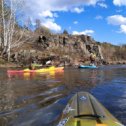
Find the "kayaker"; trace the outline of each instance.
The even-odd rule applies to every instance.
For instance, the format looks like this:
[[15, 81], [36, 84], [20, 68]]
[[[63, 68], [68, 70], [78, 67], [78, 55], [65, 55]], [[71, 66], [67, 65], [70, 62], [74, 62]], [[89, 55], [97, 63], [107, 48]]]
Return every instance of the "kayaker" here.
[[30, 71], [31, 70], [35, 70], [36, 66], [36, 61], [35, 61], [31, 62], [31, 64], [29, 66]]
[[35, 70], [35, 68], [34, 64], [31, 63], [29, 66], [30, 71], [31, 70]]
[[91, 53], [90, 56], [90, 58], [91, 64], [95, 64], [96, 54], [95, 53]]

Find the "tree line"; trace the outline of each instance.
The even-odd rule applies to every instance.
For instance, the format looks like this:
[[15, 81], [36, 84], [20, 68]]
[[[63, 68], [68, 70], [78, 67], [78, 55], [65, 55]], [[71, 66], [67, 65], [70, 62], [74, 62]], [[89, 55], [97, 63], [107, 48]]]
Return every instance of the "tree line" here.
[[[38, 19], [36, 19], [35, 23], [36, 23], [34, 31], [32, 30], [31, 25], [32, 23], [29, 17], [25, 22], [23, 19], [22, 15], [25, 5], [25, 1], [21, 0], [0, 0], [0, 55], [2, 56], [6, 54], [9, 60], [11, 55], [11, 51], [13, 48], [17, 48], [21, 46], [24, 43], [28, 41], [32, 42], [33, 41], [34, 41], [35, 36], [39, 34], [40, 32], [43, 33], [50, 33], [51, 31], [47, 28], [41, 25], [41, 21]], [[21, 25], [22, 21], [24, 25], [23, 26]]]

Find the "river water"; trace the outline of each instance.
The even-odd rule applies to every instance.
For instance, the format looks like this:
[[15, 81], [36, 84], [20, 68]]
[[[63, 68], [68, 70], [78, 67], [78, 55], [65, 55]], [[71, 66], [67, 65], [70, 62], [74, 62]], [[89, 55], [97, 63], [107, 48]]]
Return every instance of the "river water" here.
[[63, 72], [57, 72], [59, 73], [52, 72], [44, 74], [23, 74], [7, 75], [6, 69], [0, 69], [0, 126], [56, 126], [60, 118], [62, 112], [68, 101], [76, 92], [81, 91], [87, 91], [94, 95], [113, 115], [125, 125], [126, 125], [126, 68], [125, 64], [120, 66], [102, 66], [97, 69], [93, 70], [75, 69], [71, 68], [67, 69]]

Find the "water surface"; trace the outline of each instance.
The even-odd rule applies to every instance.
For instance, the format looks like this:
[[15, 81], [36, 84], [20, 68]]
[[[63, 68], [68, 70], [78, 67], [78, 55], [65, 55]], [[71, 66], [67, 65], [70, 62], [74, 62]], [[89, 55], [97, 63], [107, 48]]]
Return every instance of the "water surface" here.
[[76, 92], [81, 91], [87, 91], [94, 95], [113, 115], [124, 124], [126, 125], [126, 66], [122, 65], [123, 66], [103, 66], [98, 68], [94, 70], [70, 69], [65, 69], [64, 73], [59, 71], [58, 73], [52, 72], [44, 74], [23, 74], [7, 75], [6, 69], [0, 69], [0, 126], [56, 126], [60, 118], [62, 112], [68, 101]]

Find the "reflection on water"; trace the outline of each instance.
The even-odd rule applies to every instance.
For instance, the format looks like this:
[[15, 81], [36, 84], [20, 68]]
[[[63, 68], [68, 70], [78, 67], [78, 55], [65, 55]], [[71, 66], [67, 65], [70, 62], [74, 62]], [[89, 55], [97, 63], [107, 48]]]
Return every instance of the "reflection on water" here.
[[7, 75], [5, 69], [1, 69], [0, 74], [0, 126], [29, 126], [27, 125], [36, 126], [55, 126], [59, 120], [61, 112], [73, 94], [79, 91], [88, 91], [94, 95], [104, 106], [122, 122], [126, 125], [126, 66], [108, 66], [106, 67], [101, 67], [95, 70], [68, 69], [63, 72], [49, 72], [45, 74], [25, 73], [19, 74], [15, 74]]

